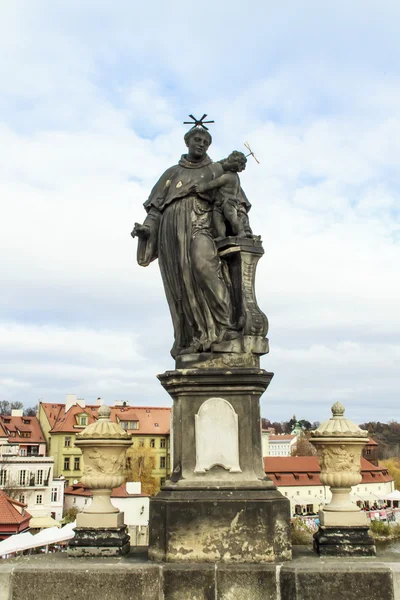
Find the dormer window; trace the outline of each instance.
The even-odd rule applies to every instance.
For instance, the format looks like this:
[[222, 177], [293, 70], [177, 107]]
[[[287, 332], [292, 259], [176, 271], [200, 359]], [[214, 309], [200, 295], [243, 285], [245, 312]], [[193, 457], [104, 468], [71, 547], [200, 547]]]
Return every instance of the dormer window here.
[[77, 415], [76, 419], [77, 419], [78, 426], [85, 427], [88, 425], [88, 416], [86, 413], [82, 413], [78, 415]]

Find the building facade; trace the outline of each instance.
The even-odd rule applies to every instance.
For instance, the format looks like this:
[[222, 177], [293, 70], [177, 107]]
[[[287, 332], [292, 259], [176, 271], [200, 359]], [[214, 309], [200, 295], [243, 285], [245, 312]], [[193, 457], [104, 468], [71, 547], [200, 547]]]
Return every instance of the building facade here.
[[[64, 477], [70, 486], [78, 483], [83, 474], [83, 462], [81, 450], [75, 446], [75, 438], [78, 433], [98, 418], [98, 409], [102, 402], [99, 398], [95, 405], [86, 405], [85, 401], [71, 394], [67, 396], [65, 405], [39, 402], [38, 417], [47, 446], [48, 454], [54, 458], [54, 472], [57, 477]], [[132, 446], [135, 450], [135, 456], [150, 455], [153, 466], [152, 475], [158, 485], [163, 485], [170, 472], [170, 408], [146, 407], [134, 407], [125, 402], [116, 402], [111, 408], [111, 419], [120, 425], [133, 436]]]
[[41, 431], [38, 419], [34, 417], [24, 417], [21, 411], [13, 410], [10, 416], [0, 416], [0, 427], [2, 434], [0, 438], [0, 488], [9, 496], [25, 505], [32, 518], [30, 526], [37, 529], [54, 524], [51, 519], [61, 520], [62, 516], [64, 481], [53, 480], [54, 459], [46, 456], [46, 446], [45, 439]]
[[[315, 514], [325, 504], [330, 502], [332, 495], [328, 486], [324, 486], [320, 480], [320, 469], [318, 457], [314, 456], [296, 457], [270, 457], [264, 458], [264, 467], [266, 475], [274, 482], [280, 492], [290, 500], [292, 515]], [[364, 508], [371, 507], [375, 505], [394, 489], [394, 480], [389, 474], [386, 468], [374, 465], [365, 459], [361, 457], [361, 472], [362, 480], [360, 484], [352, 488], [351, 497], [353, 502]]]

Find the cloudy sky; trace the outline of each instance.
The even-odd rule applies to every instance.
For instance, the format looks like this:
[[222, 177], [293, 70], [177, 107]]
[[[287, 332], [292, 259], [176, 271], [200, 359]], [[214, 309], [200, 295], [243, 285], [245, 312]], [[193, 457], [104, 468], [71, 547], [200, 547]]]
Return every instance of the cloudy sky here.
[[400, 5], [397, 0], [271, 1], [204, 0], [200, 2], [115, 0], [15, 0], [2, 2], [0, 10], [0, 281], [0, 399], [21, 400], [28, 407], [39, 400], [62, 402], [68, 392], [91, 401], [101, 395], [109, 404], [120, 398], [134, 404], [169, 405], [170, 401], [154, 375], [174, 366], [169, 354], [173, 332], [156, 262], [144, 270], [136, 264], [136, 244], [129, 235], [134, 222], [144, 219], [142, 204], [159, 175], [182, 155], [186, 115], [208, 113], [215, 121], [210, 157], [220, 159], [249, 140], [262, 164], [251, 161], [240, 179], [253, 205], [250, 215], [254, 230], [263, 236], [266, 253], [258, 267], [257, 300], [270, 319], [270, 354], [262, 359], [263, 367], [276, 374], [262, 402], [262, 414], [272, 420], [296, 417], [324, 421], [334, 400], [341, 400], [354, 421], [399, 419], [400, 347], [400, 74]]

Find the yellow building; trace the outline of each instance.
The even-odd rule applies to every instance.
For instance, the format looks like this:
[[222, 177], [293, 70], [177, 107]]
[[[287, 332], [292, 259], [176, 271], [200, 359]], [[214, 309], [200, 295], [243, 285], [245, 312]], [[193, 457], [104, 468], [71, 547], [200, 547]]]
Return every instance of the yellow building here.
[[[46, 442], [48, 455], [54, 457], [54, 477], [64, 476], [70, 485], [79, 480], [83, 473], [83, 463], [81, 451], [75, 445], [75, 435], [98, 418], [98, 409], [101, 404], [101, 399], [97, 401], [96, 405], [86, 405], [85, 401], [69, 393], [65, 404], [39, 403], [38, 417]], [[170, 427], [170, 408], [149, 407], [131, 407], [125, 402], [120, 402], [111, 407], [111, 419], [118, 423], [133, 436], [133, 448], [142, 448], [151, 455], [153, 464], [152, 476], [156, 481], [158, 485], [163, 485], [170, 472], [169, 441]]]

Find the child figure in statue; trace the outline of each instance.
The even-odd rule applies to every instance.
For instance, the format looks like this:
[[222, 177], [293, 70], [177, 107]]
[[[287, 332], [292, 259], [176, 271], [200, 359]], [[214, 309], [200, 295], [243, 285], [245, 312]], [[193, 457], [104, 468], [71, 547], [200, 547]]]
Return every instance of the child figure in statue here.
[[242, 171], [246, 168], [247, 158], [242, 152], [237, 151], [233, 151], [227, 158], [220, 161], [223, 172], [223, 174], [208, 183], [200, 183], [193, 186], [194, 191], [201, 193], [207, 191], [216, 190], [213, 206], [213, 223], [217, 236], [217, 241], [226, 237], [226, 220], [229, 224], [233, 235], [240, 237], [253, 237], [248, 220], [246, 207], [242, 206], [242, 202], [240, 198], [240, 180], [237, 173]]

